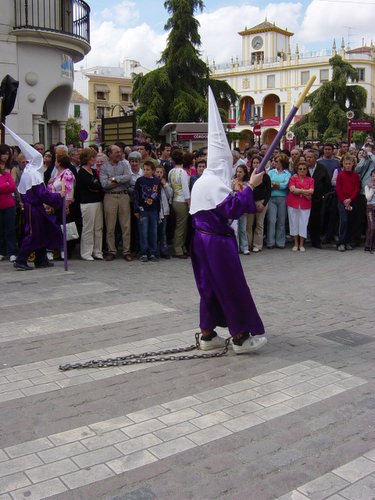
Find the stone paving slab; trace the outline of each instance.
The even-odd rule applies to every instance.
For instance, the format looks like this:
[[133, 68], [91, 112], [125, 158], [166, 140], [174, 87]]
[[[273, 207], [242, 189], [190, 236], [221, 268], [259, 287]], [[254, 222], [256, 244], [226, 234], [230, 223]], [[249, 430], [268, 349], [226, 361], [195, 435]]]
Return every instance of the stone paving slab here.
[[[288, 387], [290, 379], [294, 380], [295, 372], [312, 373], [311, 381], [319, 378], [326, 367], [316, 362], [307, 361], [274, 371], [272, 376], [255, 377], [251, 380], [243, 381], [242, 388], [251, 385], [251, 400], [262, 409], [234, 418], [225, 409], [234, 408], [243, 403], [242, 398], [237, 401], [228, 400], [235, 394], [245, 393], [248, 399], [249, 389], [241, 390], [241, 386], [232, 384], [215, 389], [194, 394], [190, 399], [186, 398], [124, 415], [115, 419], [65, 431], [3, 449], [2, 453], [10, 458], [0, 462], [0, 478], [14, 476], [11, 481], [3, 483], [3, 493], [21, 495], [20, 482], [25, 481], [24, 473], [33, 485], [38, 484], [43, 492], [47, 488], [50, 495], [61, 493], [61, 484], [73, 489], [146, 465], [226, 437], [296, 410], [279, 404], [294, 398], [279, 391], [265, 397], [256, 392], [256, 387], [269, 384], [271, 380], [284, 380]], [[349, 471], [342, 469], [328, 480], [322, 479], [317, 486], [307, 485], [307, 491], [324, 487], [324, 491], [337, 489], [339, 484], [346, 485], [348, 481], [338, 476], [348, 476]], [[337, 370], [328, 370], [337, 375], [339, 380], [352, 378], [350, 374]], [[369, 465], [375, 463], [365, 457], [367, 465], [366, 472], [373, 472]], [[215, 402], [225, 403], [218, 413]], [[366, 380], [357, 377], [357, 385], [365, 384]], [[364, 464], [357, 462], [356, 470], [364, 468]], [[24, 494], [29, 490], [29, 483], [25, 484]], [[326, 389], [333, 386], [328, 379]], [[323, 392], [319, 401], [327, 398]]]
[[[60, 382], [63, 386], [53, 391], [25, 396], [21, 391], [33, 388], [13, 389], [13, 399], [1, 401], [6, 393], [0, 393], [0, 413], [3, 448], [0, 452], [0, 462], [22, 459], [24, 455], [11, 458], [3, 450], [78, 428], [87, 427], [99, 437], [110, 432], [146, 422], [142, 413], [150, 411], [152, 421], [160, 409], [177, 411], [208, 403], [226, 405], [223, 398], [254, 388], [261, 398], [281, 391], [291, 399], [262, 408], [246, 395], [241, 395], [245, 400], [188, 421], [169, 425], [136, 437], [124, 435], [125, 441], [89, 451], [79, 440], [28, 453], [39, 456], [43, 466], [70, 459], [77, 467], [98, 466], [95, 485], [77, 471], [68, 473], [78, 485], [73, 494], [60, 477], [32, 484], [24, 471], [15, 472], [0, 479], [14, 478], [13, 490], [24, 499], [50, 496], [55, 487], [54, 500], [91, 500], [93, 491], [99, 500], [158, 498], [198, 499], [272, 500], [362, 457], [370, 460], [375, 443], [373, 437], [374, 386], [373, 351], [371, 345], [343, 345], [317, 335], [342, 330], [375, 338], [372, 303], [369, 299], [373, 281], [373, 260], [361, 250], [339, 254], [335, 251], [307, 249], [306, 255], [296, 255], [287, 248], [282, 251], [264, 251], [241, 259], [256, 303], [266, 326], [270, 342], [259, 354], [155, 366], [142, 372], [130, 370], [126, 377], [118, 371], [95, 370], [90, 383], [84, 374], [53, 381], [54, 359], [94, 352], [112, 347], [142, 340], [139, 350], [146, 350], [148, 339], [171, 334], [165, 345], [174, 344], [173, 333], [193, 329], [198, 323], [198, 299], [190, 263], [175, 260], [144, 266], [137, 262], [127, 263], [118, 258], [111, 263], [71, 261], [69, 273], [64, 273], [58, 261], [54, 269], [22, 274], [9, 270], [9, 263], [0, 263], [0, 284], [10, 294], [24, 293], [27, 298], [23, 304], [0, 307], [0, 324], [16, 320], [36, 321], [40, 318], [58, 316], [61, 312], [81, 314], [88, 310], [126, 303], [155, 302], [175, 310], [171, 313], [146, 316], [128, 321], [125, 314], [120, 323], [75, 328], [66, 332], [3, 342], [0, 354], [0, 384], [25, 380], [22, 366], [35, 362], [52, 362], [48, 367], [27, 370], [35, 384], [48, 390], [48, 384]], [[193, 432], [197, 432], [218, 426], [231, 434], [159, 459], [149, 451], [153, 447], [182, 438], [181, 447]], [[345, 496], [335, 492], [330, 500], [371, 498], [374, 474], [364, 476], [346, 487]], [[69, 297], [66, 291], [93, 281], [117, 290], [95, 294], [83, 292], [82, 296]], [[51, 296], [62, 286], [62, 298], [51, 300], [47, 292], [40, 303], [30, 301], [30, 290], [51, 290]], [[308, 367], [307, 358], [326, 367], [319, 375], [310, 376], [294, 365], [301, 363]], [[105, 462], [122, 459], [121, 473], [115, 473]], [[333, 370], [347, 376], [334, 381], [329, 377]], [[274, 379], [276, 368], [292, 379]], [[260, 385], [252, 381], [257, 376], [268, 378]], [[10, 493], [0, 493], [0, 499], [12, 500]], [[128, 464], [134, 465], [133, 458], [142, 466], [128, 470]], [[131, 413], [141, 420], [134, 422], [125, 416]], [[332, 386], [317, 397], [312, 392]], [[236, 429], [226, 427], [236, 418]]]
[[101, 294], [104, 293], [117, 290], [119, 289], [103, 283], [101, 282], [93, 281], [91, 282], [75, 284], [74, 288], [70, 285], [62, 285], [54, 287], [43, 287], [38, 290], [38, 294], [35, 294], [35, 289], [29, 289], [27, 290], [23, 289], [19, 291], [8, 292], [2, 300], [2, 306], [5, 307], [20, 305], [27, 303], [28, 304], [40, 303], [40, 297], [44, 297], [48, 296], [49, 301], [64, 299], [67, 295], [70, 297], [79, 297], [83, 295]]
[[305, 499], [312, 500], [321, 500], [325, 499], [338, 500], [345, 498], [351, 500], [373, 500], [375, 496], [375, 448], [362, 456], [337, 468], [326, 474], [313, 480], [282, 496], [277, 498], [277, 500], [301, 500]]
[[12, 400], [33, 395], [56, 391], [66, 388], [91, 382], [104, 378], [114, 377], [141, 370], [151, 368], [151, 364], [144, 364], [114, 367], [113, 368], [85, 369], [66, 371], [59, 371], [60, 364], [84, 362], [93, 359], [103, 359], [135, 354], [145, 351], [157, 351], [174, 347], [182, 347], [187, 345], [186, 339], [193, 335], [195, 331], [184, 331], [172, 335], [161, 336], [114, 346], [110, 346], [104, 349], [92, 351], [88, 351], [75, 354], [17, 366], [0, 371], [5, 376], [0, 378], [0, 401]]
[[0, 342], [14, 341], [16, 339], [44, 336], [55, 333], [61, 333], [94, 326], [99, 326], [108, 325], [114, 323], [121, 323], [126, 316], [127, 320], [147, 316], [171, 312], [175, 310], [164, 306], [158, 303], [149, 301], [147, 304], [131, 303], [127, 303], [99, 308], [89, 309], [75, 313], [63, 313], [47, 317], [46, 316], [37, 318], [31, 321], [27, 320], [14, 321], [0, 324]]

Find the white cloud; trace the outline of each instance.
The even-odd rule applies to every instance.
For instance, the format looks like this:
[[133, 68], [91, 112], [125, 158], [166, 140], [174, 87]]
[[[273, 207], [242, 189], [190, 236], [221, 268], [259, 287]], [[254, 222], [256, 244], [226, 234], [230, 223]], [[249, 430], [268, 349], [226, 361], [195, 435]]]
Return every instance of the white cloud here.
[[100, 18], [106, 21], [111, 21], [117, 25], [125, 25], [138, 20], [140, 16], [139, 12], [136, 8], [135, 2], [130, 0], [123, 0], [113, 6], [104, 8], [100, 13]]
[[317, 42], [324, 43], [327, 48], [331, 48], [333, 38], [336, 38], [336, 44], [339, 49], [343, 36], [347, 45], [348, 40], [348, 33], [351, 49], [362, 45], [362, 37], [369, 46], [374, 35], [373, 23], [375, 16], [375, 5], [369, 3], [366, 7], [363, 5], [355, 5], [351, 2], [345, 1], [336, 2], [332, 1], [313, 0], [307, 8], [304, 17], [298, 36], [306, 45]]
[[104, 66], [118, 66], [121, 61], [125, 58], [129, 58], [137, 60], [144, 66], [151, 69], [156, 67], [156, 61], [160, 59], [161, 52], [165, 46], [166, 34], [158, 34], [153, 31], [149, 25], [143, 23], [133, 28], [124, 29], [117, 26], [111, 21], [105, 21], [98, 23], [93, 23], [91, 34], [91, 51], [87, 57], [87, 67], [99, 65]]
[[298, 28], [298, 20], [302, 14], [302, 3], [282, 3], [271, 3], [262, 9], [258, 7], [249, 5], [223, 7], [214, 11], [201, 14], [196, 17], [200, 23], [200, 33], [202, 41], [202, 46], [201, 48], [204, 59], [208, 56], [210, 61], [214, 60], [218, 63], [229, 62], [232, 56], [241, 58], [242, 49], [241, 44], [242, 37], [237, 33], [247, 27], [249, 28], [263, 22], [266, 17], [269, 22], [274, 22], [278, 26], [293, 32]]
[[[217, 63], [228, 63], [232, 57], [242, 58], [241, 36], [237, 34], [246, 27], [252, 27], [266, 19], [282, 28], [286, 28], [295, 34], [291, 41], [293, 51], [297, 42], [301, 51], [307, 50], [330, 49], [334, 36], [339, 49], [343, 35], [347, 44], [348, 25], [352, 27], [350, 31], [351, 48], [361, 46], [363, 37], [369, 46], [373, 34], [373, 20], [375, 16], [375, 5], [369, 5], [354, 9], [352, 3], [316, 0], [312, 0], [305, 10], [301, 1], [295, 2], [270, 3], [261, 7], [249, 5], [234, 5], [204, 12], [196, 17], [200, 23], [199, 31], [201, 36], [202, 44], [200, 49], [204, 60], [208, 57], [211, 63], [214, 58]], [[101, 65], [116, 66], [126, 57], [140, 61], [141, 65], [154, 69], [166, 44], [167, 33], [155, 31], [153, 22], [140, 15], [133, 0], [122, 0], [112, 7], [103, 9], [100, 15], [94, 15], [92, 20], [91, 39], [92, 49], [87, 58], [87, 66]], [[143, 22], [136, 27], [137, 20], [142, 18]]]

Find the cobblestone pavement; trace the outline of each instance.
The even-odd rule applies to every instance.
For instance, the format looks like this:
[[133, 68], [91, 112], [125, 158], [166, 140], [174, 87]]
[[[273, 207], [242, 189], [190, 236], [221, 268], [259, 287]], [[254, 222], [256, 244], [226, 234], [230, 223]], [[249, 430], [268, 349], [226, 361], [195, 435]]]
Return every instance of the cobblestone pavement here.
[[0, 262], [1, 308], [0, 313], [0, 500], [52, 498], [56, 500], [87, 499], [130, 500], [174, 499], [293, 500], [375, 500], [374, 294], [375, 258], [359, 249], [341, 254], [332, 249], [295, 254], [288, 248], [240, 257], [270, 341], [261, 352], [236, 357], [231, 350], [226, 357], [66, 371], [59, 371], [58, 365], [192, 345], [198, 321], [198, 298], [189, 261], [172, 260], [155, 263], [126, 262], [119, 258], [112, 262], [72, 260], [66, 274], [60, 261], [53, 268], [16, 273], [8, 262]]

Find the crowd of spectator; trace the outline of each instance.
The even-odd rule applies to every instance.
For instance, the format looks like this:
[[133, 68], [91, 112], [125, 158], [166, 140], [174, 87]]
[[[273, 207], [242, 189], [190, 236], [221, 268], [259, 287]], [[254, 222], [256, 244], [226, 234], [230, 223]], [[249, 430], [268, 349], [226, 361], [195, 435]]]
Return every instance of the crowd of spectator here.
[[[88, 261], [101, 260], [112, 261], [121, 254], [123, 259], [129, 262], [136, 258], [144, 262], [173, 257], [184, 259], [188, 258], [191, 233], [191, 219], [189, 213], [191, 189], [206, 167], [207, 148], [192, 152], [185, 150], [178, 145], [162, 144], [155, 146], [148, 142], [142, 142], [130, 148], [118, 142], [105, 148], [94, 146], [82, 149], [59, 144], [46, 151], [42, 143], [33, 145], [44, 157], [44, 181], [49, 191], [58, 193], [65, 189], [68, 222], [75, 222], [81, 239], [68, 241], [68, 258], [80, 255], [81, 259]], [[346, 143], [317, 145], [312, 144], [287, 150], [276, 149], [267, 164], [262, 184], [254, 190], [256, 213], [243, 215], [238, 221], [233, 221], [238, 241], [238, 250], [245, 255], [261, 252], [264, 247], [284, 249], [290, 242], [292, 252], [306, 252], [306, 242], [319, 249], [334, 244], [340, 253], [363, 244], [366, 252], [375, 251], [375, 149], [372, 137], [361, 147], [350, 146]], [[18, 146], [11, 147], [0, 144], [0, 260], [16, 261], [17, 250], [24, 236], [24, 219], [22, 198], [17, 190], [26, 162]], [[267, 150], [266, 144], [241, 151], [236, 147], [233, 151], [233, 191], [241, 191], [253, 170], [259, 166]], [[50, 259], [64, 258], [63, 248], [50, 248], [47, 253]], [[61, 221], [63, 214], [54, 214]]]

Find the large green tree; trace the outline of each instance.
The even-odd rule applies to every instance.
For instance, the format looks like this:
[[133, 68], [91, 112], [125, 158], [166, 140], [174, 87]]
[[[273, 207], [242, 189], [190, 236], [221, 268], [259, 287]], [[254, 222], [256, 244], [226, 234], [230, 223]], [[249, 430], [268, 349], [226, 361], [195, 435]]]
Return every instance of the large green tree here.
[[81, 123], [76, 119], [70, 116], [67, 120], [66, 124], [65, 133], [66, 137], [65, 142], [68, 145], [72, 144], [78, 147], [81, 143], [79, 136], [79, 133], [81, 129]]
[[159, 132], [163, 125], [169, 122], [194, 122], [205, 121], [207, 117], [207, 105], [206, 98], [208, 85], [210, 85], [217, 100], [221, 102], [234, 103], [237, 96], [233, 89], [225, 82], [211, 79], [208, 66], [200, 58], [199, 48], [201, 44], [199, 32], [199, 21], [194, 17], [195, 11], [203, 11], [204, 5], [203, 0], [168, 0], [163, 3], [170, 16], [165, 26], [165, 30], [169, 31], [166, 48], [162, 53], [160, 61], [163, 65], [159, 68], [146, 74], [135, 75], [133, 81], [133, 99], [137, 104], [137, 124], [154, 138], [158, 136]]
[[298, 141], [305, 140], [308, 136], [311, 130], [317, 131], [318, 139], [322, 141], [334, 141], [340, 138], [346, 138], [347, 122], [346, 112], [349, 110], [353, 111], [356, 119], [365, 117], [364, 110], [367, 98], [367, 91], [362, 87], [351, 82], [357, 82], [359, 78], [358, 71], [351, 65], [342, 59], [339, 55], [336, 55], [328, 61], [332, 67], [332, 79], [324, 83], [307, 97], [306, 101], [310, 103], [311, 111], [304, 116], [298, 123], [293, 126], [291, 130], [295, 133]]

